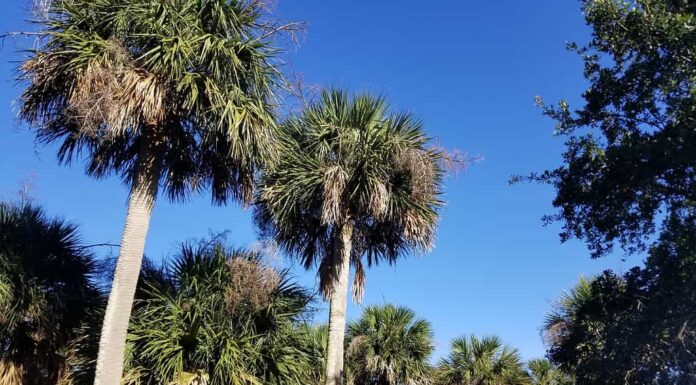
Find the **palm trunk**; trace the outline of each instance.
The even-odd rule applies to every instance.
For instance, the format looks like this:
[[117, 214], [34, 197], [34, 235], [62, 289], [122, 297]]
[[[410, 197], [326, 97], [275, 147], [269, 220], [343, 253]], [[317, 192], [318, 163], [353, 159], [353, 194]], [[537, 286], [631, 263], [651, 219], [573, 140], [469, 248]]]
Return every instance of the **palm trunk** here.
[[352, 243], [351, 241], [353, 229], [351, 224], [345, 224], [339, 234], [340, 238], [335, 244], [334, 249], [334, 259], [340, 269], [332, 286], [330, 294], [330, 304], [329, 327], [326, 368], [326, 385], [342, 385], [344, 366], [344, 343], [346, 323], [346, 312], [348, 292], [348, 284], [350, 268], [350, 262]]
[[156, 197], [158, 184], [160, 176], [160, 168], [151, 147], [143, 146], [141, 155], [138, 175], [135, 179], [130, 193], [126, 218], [115, 272], [101, 331], [94, 385], [120, 385], [122, 376], [127, 332], [131, 312], [143, 257], [145, 242]]

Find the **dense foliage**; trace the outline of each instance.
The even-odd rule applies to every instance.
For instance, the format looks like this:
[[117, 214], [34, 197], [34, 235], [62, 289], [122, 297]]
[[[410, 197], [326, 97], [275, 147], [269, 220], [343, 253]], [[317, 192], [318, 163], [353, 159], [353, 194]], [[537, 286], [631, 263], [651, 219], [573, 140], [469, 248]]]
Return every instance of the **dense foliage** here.
[[125, 380], [126, 384], [172, 384], [186, 385], [193, 380], [204, 381], [212, 385], [245, 384], [307, 384], [310, 378], [312, 358], [312, 346], [300, 324], [310, 299], [304, 290], [288, 280], [285, 272], [275, 270], [263, 264], [257, 253], [240, 250], [227, 250], [220, 242], [214, 241], [193, 245], [183, 245], [180, 251], [161, 268], [157, 269], [148, 266], [143, 272], [130, 328]]
[[347, 332], [348, 345], [346, 351], [348, 383], [354, 385], [403, 385], [426, 384], [430, 382], [430, 366], [428, 361], [434, 348], [432, 327], [426, 320], [416, 318], [416, 314], [411, 309], [388, 304], [381, 306], [370, 306], [365, 309], [359, 319], [349, 324]]
[[432, 246], [440, 201], [442, 174], [442, 153], [428, 147], [428, 140], [419, 121], [407, 113], [390, 112], [385, 99], [367, 94], [351, 96], [342, 90], [323, 91], [319, 100], [306, 108], [300, 116], [290, 118], [282, 126], [284, 150], [277, 165], [265, 170], [260, 184], [256, 215], [257, 221], [266, 234], [273, 237], [285, 250], [300, 257], [307, 269], [318, 263], [321, 289], [326, 295], [333, 277], [337, 275], [338, 261], [334, 261], [333, 247], [341, 227], [347, 223], [353, 224], [351, 264], [355, 267], [354, 295], [360, 299], [365, 278], [363, 255], [368, 266], [381, 261], [393, 262], [412, 248], [424, 250]]
[[696, 225], [670, 220], [660, 241], [652, 247], [644, 268], [635, 268], [622, 276], [608, 271], [590, 281], [583, 281], [560, 301], [555, 312], [550, 315], [545, 328], [550, 345], [549, 356], [565, 370], [574, 373], [578, 385], [591, 384], [693, 384], [696, 380], [696, 282]]
[[548, 359], [533, 359], [527, 362], [527, 370], [526, 370], [530, 385], [574, 385], [573, 377], [569, 375], [553, 365]]
[[442, 359], [437, 369], [437, 383], [443, 385], [527, 385], [528, 378], [524, 370], [524, 366], [517, 350], [503, 344], [499, 338], [494, 336], [487, 336], [480, 338], [473, 335], [468, 338], [463, 337], [454, 339], [451, 344], [451, 350], [447, 357]]
[[94, 313], [102, 300], [101, 294], [91, 280], [95, 270], [94, 260], [87, 247], [81, 242], [76, 226], [57, 218], [48, 218], [42, 209], [28, 204], [14, 204], [0, 202], [0, 385], [26, 385], [69, 384], [76, 380], [89, 380], [91, 373], [84, 366], [86, 358], [80, 348], [86, 327], [93, 323]]
[[20, 116], [36, 129], [40, 141], [60, 143], [59, 158], [67, 163], [80, 155], [88, 155], [87, 173], [100, 178], [115, 172], [130, 186], [139, 183], [136, 173], [151, 172], [171, 198], [177, 199], [211, 185], [214, 201], [223, 202], [230, 197], [249, 202], [253, 185], [253, 175], [258, 165], [273, 156], [273, 94], [278, 84], [278, 73], [273, 64], [274, 49], [269, 45], [269, 27], [261, 22], [262, 8], [258, 1], [186, 0], [165, 1], [131, 0], [55, 0], [44, 22], [40, 43], [20, 69], [20, 80], [27, 85], [20, 99]]
[[560, 211], [548, 220], [560, 220], [564, 225], [562, 240], [574, 237], [585, 239], [595, 257], [609, 253], [616, 242], [629, 252], [644, 250], [654, 233], [664, 231], [664, 218], [674, 214], [682, 215], [692, 222], [696, 220], [696, 101], [696, 59], [696, 2], [689, 0], [586, 0], [582, 2], [586, 20], [592, 31], [592, 39], [584, 48], [571, 45], [583, 58], [585, 65], [584, 74], [590, 85], [584, 94], [585, 106], [573, 112], [566, 101], [556, 108], [545, 107], [545, 113], [557, 121], [557, 134], [567, 137], [563, 166], [539, 175], [532, 175], [532, 179], [552, 184], [557, 189], [554, 204]]

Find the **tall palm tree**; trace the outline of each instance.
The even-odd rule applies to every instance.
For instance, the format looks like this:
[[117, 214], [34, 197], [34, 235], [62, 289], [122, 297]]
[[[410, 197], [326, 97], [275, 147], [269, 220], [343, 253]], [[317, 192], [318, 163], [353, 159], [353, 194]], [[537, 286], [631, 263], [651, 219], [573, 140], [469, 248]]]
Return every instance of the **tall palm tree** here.
[[303, 289], [288, 280], [286, 272], [273, 269], [262, 263], [257, 253], [241, 250], [228, 250], [219, 241], [207, 242], [197, 245], [185, 244], [178, 253], [160, 269], [146, 263], [137, 292], [134, 311], [129, 331], [125, 384], [162, 384], [185, 385], [198, 381], [216, 385], [286, 384], [305, 385], [309, 379], [311, 350], [301, 331], [301, 322], [310, 298]]
[[442, 360], [438, 368], [438, 382], [444, 385], [526, 385], [529, 380], [525, 374], [523, 364], [517, 351], [503, 344], [499, 338], [494, 336], [487, 336], [480, 339], [473, 335], [469, 338], [457, 338], [452, 341], [450, 354]]
[[571, 377], [567, 375], [557, 368], [547, 359], [533, 359], [527, 362], [527, 374], [530, 379], [531, 385], [572, 385], [573, 383]]
[[351, 323], [348, 327], [347, 337], [349, 342], [346, 356], [349, 383], [355, 385], [412, 385], [428, 383], [430, 368], [428, 361], [434, 347], [432, 340], [433, 333], [430, 323], [422, 319], [417, 319], [412, 309], [387, 304], [383, 306], [370, 306], [365, 309], [360, 319]]
[[330, 301], [329, 334], [326, 370], [327, 385], [341, 384], [343, 375], [343, 351], [349, 271], [351, 264], [355, 269], [353, 291], [355, 299], [361, 297], [365, 278], [365, 267], [384, 261], [391, 263], [412, 250], [427, 250], [432, 246], [440, 201], [443, 153], [428, 147], [428, 140], [420, 124], [409, 113], [391, 113], [384, 99], [367, 94], [351, 97], [344, 91], [330, 90], [322, 93], [320, 100], [310, 105], [298, 116], [290, 118], [283, 124], [284, 146], [279, 162], [263, 174], [257, 198], [256, 219], [263, 233], [274, 238], [279, 245], [291, 254], [299, 257], [307, 270], [317, 265], [321, 293]]
[[262, 21], [262, 1], [194, 0], [53, 0], [38, 46], [20, 68], [20, 80], [27, 85], [20, 99], [20, 116], [34, 128], [40, 141], [60, 143], [58, 154], [60, 162], [70, 162], [86, 154], [86, 173], [99, 179], [115, 172], [129, 189], [128, 208], [114, 280], [102, 328], [96, 380], [97, 385], [118, 385], [122, 372], [126, 332], [152, 210], [159, 191], [174, 201], [211, 186], [213, 202], [222, 204], [231, 199], [247, 203], [251, 202], [254, 173], [262, 163], [271, 159], [274, 131], [273, 94], [279, 79], [273, 60], [274, 50], [269, 44], [269, 35], [278, 30], [265, 27]]
[[79, 371], [70, 370], [71, 363], [78, 357], [72, 348], [93, 311], [102, 302], [100, 293], [92, 281], [95, 268], [93, 257], [78, 236], [77, 227], [58, 218], [48, 218], [42, 209], [28, 204], [19, 205], [0, 202], [0, 385], [37, 385], [71, 383]]

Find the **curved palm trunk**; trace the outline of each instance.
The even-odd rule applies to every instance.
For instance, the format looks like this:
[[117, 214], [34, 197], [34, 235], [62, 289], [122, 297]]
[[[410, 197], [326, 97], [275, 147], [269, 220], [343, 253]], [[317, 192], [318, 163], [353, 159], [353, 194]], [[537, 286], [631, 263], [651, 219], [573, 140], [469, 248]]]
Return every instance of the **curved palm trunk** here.
[[347, 224], [342, 227], [339, 241], [335, 242], [334, 251], [334, 258], [340, 270], [338, 271], [337, 278], [332, 284], [330, 300], [329, 331], [326, 364], [326, 385], [342, 385], [344, 363], [344, 343], [346, 323], [346, 312], [348, 292], [348, 284], [350, 268], [350, 260], [352, 244], [351, 241], [353, 229], [351, 224]]
[[100, 338], [94, 385], [119, 385], [122, 377], [127, 331], [135, 293], [143, 257], [145, 242], [157, 193], [160, 171], [153, 153], [144, 148], [145, 160], [141, 162], [139, 175], [130, 192], [126, 219], [113, 281], [103, 322]]

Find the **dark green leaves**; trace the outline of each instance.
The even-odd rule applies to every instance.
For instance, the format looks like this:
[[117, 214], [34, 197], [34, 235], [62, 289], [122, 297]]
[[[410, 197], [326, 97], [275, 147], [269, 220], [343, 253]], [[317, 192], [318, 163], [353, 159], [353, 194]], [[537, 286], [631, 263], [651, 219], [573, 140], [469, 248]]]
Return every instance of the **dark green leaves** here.
[[694, 92], [696, 39], [696, 18], [693, 1], [642, 0], [634, 1], [595, 0], [582, 2], [586, 19], [593, 32], [592, 40], [584, 47], [572, 46], [585, 60], [585, 77], [591, 85], [583, 95], [585, 103], [581, 109], [572, 111], [564, 101], [558, 108], [545, 107], [543, 112], [558, 122], [558, 133], [567, 137], [563, 166], [539, 175], [532, 175], [530, 179], [555, 185], [557, 194], [553, 204], [560, 212], [546, 219], [560, 221], [565, 225], [560, 237], [564, 240], [574, 237], [586, 240], [594, 257], [606, 255], [617, 242], [628, 252], [643, 251], [653, 235], [663, 230], [662, 218], [677, 213], [695, 219], [694, 204], [696, 197], [696, 97]]

